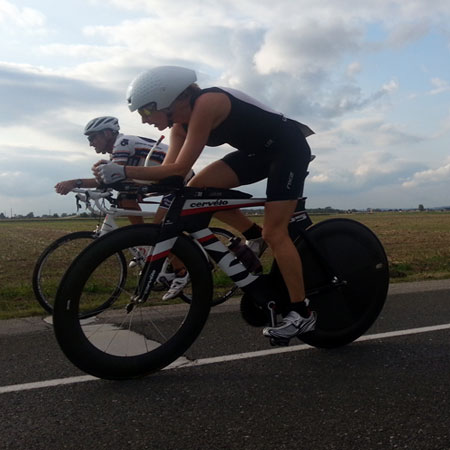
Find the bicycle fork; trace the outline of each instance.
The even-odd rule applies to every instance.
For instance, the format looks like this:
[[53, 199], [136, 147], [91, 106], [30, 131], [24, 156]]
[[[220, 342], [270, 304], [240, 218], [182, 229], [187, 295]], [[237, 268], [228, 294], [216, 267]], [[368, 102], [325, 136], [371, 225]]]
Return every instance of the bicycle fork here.
[[127, 304], [126, 309], [127, 313], [130, 313], [136, 305], [146, 302], [159, 275], [163, 267], [165, 259], [169, 254], [176, 242], [177, 236], [160, 241], [154, 245], [152, 252], [147, 255], [146, 261], [139, 278], [139, 282], [133, 295], [130, 302]]

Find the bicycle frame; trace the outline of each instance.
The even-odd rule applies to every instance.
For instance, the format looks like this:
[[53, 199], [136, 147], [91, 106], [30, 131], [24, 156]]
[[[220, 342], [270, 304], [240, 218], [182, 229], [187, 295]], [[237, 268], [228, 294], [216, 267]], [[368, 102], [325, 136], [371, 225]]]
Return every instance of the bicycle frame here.
[[[94, 232], [99, 237], [118, 228], [115, 218], [120, 217], [138, 216], [139, 217], [153, 217], [153, 212], [138, 210], [132, 210], [114, 207], [116, 200], [112, 196], [111, 190], [106, 191], [76, 188], [71, 191], [76, 193], [77, 208], [80, 209], [80, 202], [85, 203], [87, 209], [93, 213], [101, 212], [105, 216], [102, 224], [98, 226]], [[169, 282], [175, 275], [168, 272], [169, 261], [166, 259], [158, 274], [159, 279], [164, 278]], [[139, 249], [130, 248], [129, 250], [137, 261], [144, 261], [147, 254], [151, 254], [152, 250], [146, 251]], [[145, 202], [138, 196], [140, 199], [139, 203], [144, 204], [160, 204], [153, 201]], [[205, 258], [208, 258], [207, 253], [197, 241], [199, 248], [204, 254]], [[110, 201], [111, 207], [106, 207], [104, 203], [105, 200]], [[141, 187], [138, 191], [146, 191], [145, 187]], [[93, 202], [95, 206], [90, 203]]]
[[[175, 244], [180, 233], [187, 232], [204, 250], [210, 257], [232, 280], [235, 284], [245, 292], [250, 292], [257, 298], [266, 297], [268, 288], [262, 276], [250, 273], [246, 268], [234, 255], [214, 234], [209, 228], [209, 224], [214, 213], [221, 211], [262, 206], [266, 203], [266, 198], [251, 198], [251, 195], [236, 190], [216, 189], [212, 188], [200, 189], [186, 187], [175, 189], [175, 197], [162, 224], [157, 241], [154, 246], [152, 254], [148, 256], [139, 284], [132, 301], [139, 303], [145, 302], [148, 298], [162, 268], [163, 262]], [[298, 235], [298, 230], [304, 230], [313, 223], [304, 208], [305, 204], [305, 198], [300, 198], [289, 225], [290, 232], [294, 235]]]
[[[153, 213], [140, 210], [132, 210], [114, 207], [115, 198], [113, 199], [111, 191], [104, 191], [76, 188], [71, 191], [76, 193], [77, 208], [80, 209], [80, 202], [85, 203], [87, 209], [92, 213], [98, 213], [98, 211], [105, 215], [103, 222], [95, 231], [99, 237], [113, 230], [119, 228], [114, 218], [119, 217], [139, 216], [140, 217], [152, 217]], [[104, 200], [107, 200], [112, 204], [108, 209], [104, 204]], [[95, 207], [92, 206], [91, 201], [94, 202]]]

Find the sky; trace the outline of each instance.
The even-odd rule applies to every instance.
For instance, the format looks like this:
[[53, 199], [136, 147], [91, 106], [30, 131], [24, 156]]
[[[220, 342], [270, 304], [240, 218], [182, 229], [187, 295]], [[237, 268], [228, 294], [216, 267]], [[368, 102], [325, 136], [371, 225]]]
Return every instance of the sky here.
[[[343, 209], [435, 207], [450, 205], [450, 3], [446, 0], [185, 0], [69, 0], [60, 3], [50, 0], [0, 1], [0, 211], [7, 216], [32, 212], [36, 215], [74, 212], [74, 197], [55, 194], [54, 186], [58, 181], [91, 176], [90, 166], [99, 159], [83, 134], [84, 125], [93, 117], [112, 114], [119, 118], [122, 132], [154, 138], [161, 136], [157, 129], [141, 123], [138, 114], [128, 111], [125, 95], [129, 83], [142, 71], [157, 65], [178, 65], [196, 69], [200, 87], [227, 86], [241, 90], [290, 117], [308, 125], [316, 132], [308, 140], [316, 159], [311, 164], [305, 188], [309, 208], [332, 206]], [[195, 166], [197, 170], [232, 150], [228, 145], [215, 148], [206, 147]], [[243, 188], [256, 196], [265, 196], [265, 182]]]

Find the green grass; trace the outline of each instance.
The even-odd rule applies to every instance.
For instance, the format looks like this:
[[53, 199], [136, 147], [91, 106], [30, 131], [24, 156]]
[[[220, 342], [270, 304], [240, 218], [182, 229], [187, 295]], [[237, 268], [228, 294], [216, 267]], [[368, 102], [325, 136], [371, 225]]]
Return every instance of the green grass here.
[[[312, 216], [314, 223], [334, 217], [344, 217], [357, 220], [365, 224], [375, 232], [384, 246], [389, 259], [391, 274], [391, 282], [399, 282], [450, 278], [450, 212], [387, 212], [385, 213], [337, 215], [322, 215]], [[0, 221], [0, 319], [45, 314], [34, 298], [31, 285], [31, 275], [36, 260], [45, 247], [55, 239], [70, 232], [82, 230], [93, 230], [98, 222], [90, 219], [80, 219], [70, 220], [56, 219], [48, 220]], [[270, 262], [270, 254], [262, 260], [266, 270]], [[218, 283], [226, 288], [228, 280], [222, 278]], [[253, 215], [252, 220], [262, 223], [262, 217]], [[126, 219], [122, 219], [119, 223], [124, 225], [128, 223]], [[215, 226], [223, 226], [223, 223], [213, 221]]]

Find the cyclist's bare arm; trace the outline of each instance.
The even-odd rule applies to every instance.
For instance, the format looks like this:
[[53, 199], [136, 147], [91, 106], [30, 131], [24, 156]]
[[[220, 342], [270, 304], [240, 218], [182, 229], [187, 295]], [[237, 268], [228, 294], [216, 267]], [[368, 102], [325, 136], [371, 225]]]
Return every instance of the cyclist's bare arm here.
[[[127, 166], [126, 171], [127, 178], [147, 180], [160, 180], [170, 176], [178, 175], [184, 177], [192, 167], [200, 155], [207, 142], [212, 129], [218, 126], [228, 116], [231, 106], [228, 98], [223, 94], [210, 93], [200, 97], [197, 101], [191, 114], [189, 121], [189, 126], [187, 134], [185, 134], [182, 125], [176, 123], [173, 127], [171, 134], [171, 142], [168, 155], [170, 162], [164, 164], [158, 167], [135, 167]], [[174, 141], [172, 145], [172, 138]]]
[[55, 189], [58, 194], [65, 195], [69, 193], [72, 189], [77, 188], [98, 188], [99, 184], [96, 178], [86, 178], [84, 179], [79, 179], [67, 180], [59, 182], [55, 185]]
[[171, 131], [169, 148], [162, 164], [170, 164], [175, 162], [178, 156], [186, 138], [186, 132], [183, 127], [178, 124], [174, 124], [174, 125]]

